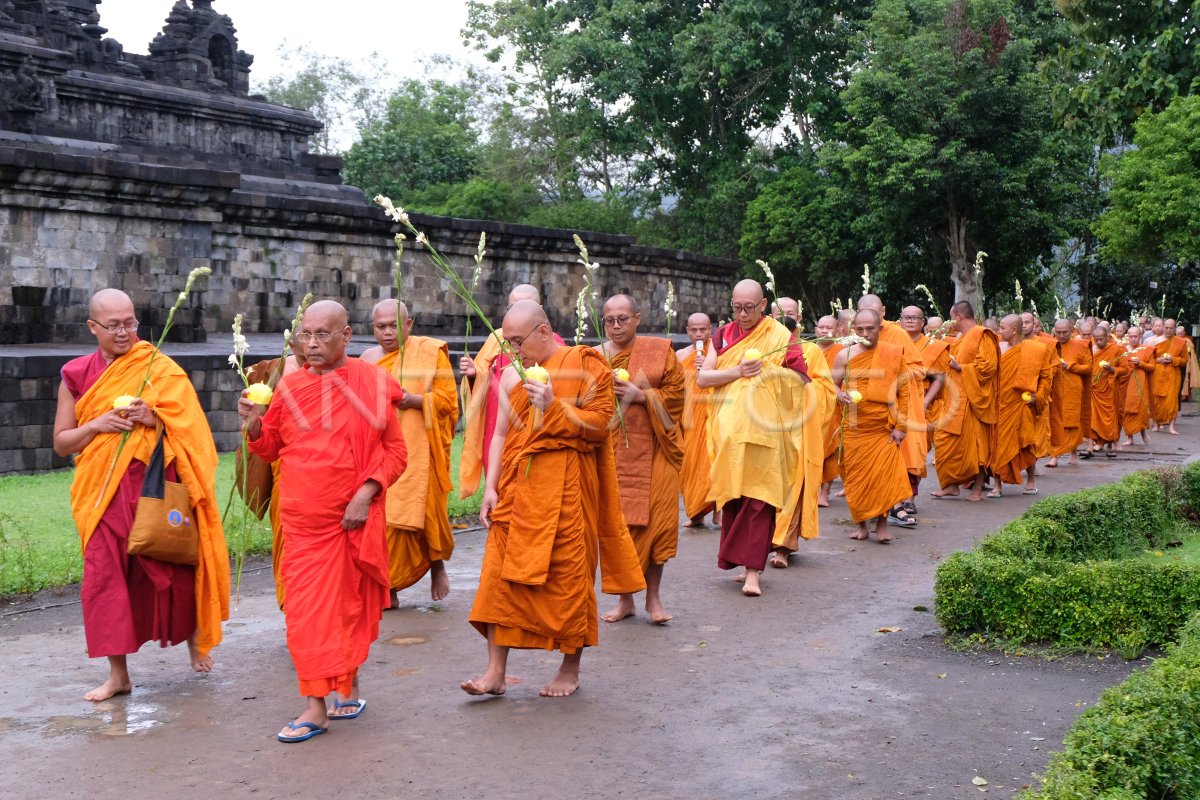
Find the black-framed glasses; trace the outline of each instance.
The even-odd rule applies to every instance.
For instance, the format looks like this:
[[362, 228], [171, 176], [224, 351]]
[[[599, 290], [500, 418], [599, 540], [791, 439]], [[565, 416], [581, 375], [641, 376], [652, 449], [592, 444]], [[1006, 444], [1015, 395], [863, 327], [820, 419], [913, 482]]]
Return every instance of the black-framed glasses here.
[[760, 308], [762, 301], [756, 303], [747, 305], [735, 304], [731, 304], [732, 311], [736, 314], [747, 313], [751, 313]]
[[321, 343], [325, 343], [340, 332], [316, 331], [318, 332], [300, 332], [294, 335], [294, 339], [303, 344], [306, 344], [314, 338]]
[[133, 334], [138, 330], [139, 324], [136, 320], [127, 324], [105, 325], [93, 319], [88, 319], [111, 335], [116, 335], [123, 331]]
[[626, 315], [622, 315], [620, 316], [607, 316], [602, 318], [603, 324], [607, 327], [619, 326], [624, 327], [634, 318]]
[[923, 316], [903, 315], [900, 318], [901, 321], [910, 321], [908, 322], [922, 321], [925, 319]]

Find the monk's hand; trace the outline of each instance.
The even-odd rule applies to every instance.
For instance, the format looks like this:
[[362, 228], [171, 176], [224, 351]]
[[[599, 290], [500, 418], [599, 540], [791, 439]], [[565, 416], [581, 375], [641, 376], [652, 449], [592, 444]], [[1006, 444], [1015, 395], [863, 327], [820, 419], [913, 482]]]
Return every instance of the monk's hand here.
[[343, 530], [353, 530], [364, 526], [368, 518], [370, 505], [380, 488], [379, 484], [373, 480], [369, 480], [362, 485], [349, 502], [343, 515], [342, 526]]
[[94, 433], [110, 433], [131, 431], [135, 423], [124, 415], [125, 409], [113, 409], [94, 419], [88, 424]]
[[614, 379], [614, 392], [619, 399], [631, 403], [645, 403], [645, 393], [641, 388], [630, 382], [618, 379]]
[[706, 355], [703, 351], [697, 350], [693, 360], [694, 365], [696, 369], [702, 368], [705, 360]]
[[237, 410], [242, 422], [242, 427], [249, 439], [253, 440], [258, 438], [260, 432], [262, 407], [248, 398], [249, 389], [244, 389], [239, 398]]
[[540, 411], [546, 411], [554, 399], [553, 387], [549, 381], [543, 384], [536, 381], [528, 380], [523, 384], [526, 390], [531, 404]]
[[460, 373], [467, 378], [472, 379], [476, 376], [477, 372], [473, 359], [467, 356], [460, 357], [459, 367]]
[[906, 436], [906, 431], [900, 428], [896, 428], [891, 431], [890, 438], [895, 445], [899, 447], [905, 438]]
[[953, 356], [949, 360], [949, 368], [955, 371], [961, 372], [961, 366]]
[[140, 398], [133, 401], [125, 410], [125, 418], [133, 422], [138, 423], [147, 427], [155, 427], [157, 424], [157, 417], [153, 410]]
[[853, 399], [849, 393], [849, 392], [840, 389], [837, 393], [837, 397], [839, 401], [846, 405], [853, 405], [854, 403]]
[[402, 397], [400, 404], [400, 409], [418, 409], [422, 408], [423, 400], [423, 395], [405, 391]]
[[1131, 365], [1136, 366], [1140, 364], [1140, 360], [1135, 356], [1128, 357]]
[[482, 524], [489, 527], [491, 523], [490, 519], [490, 515], [498, 503], [498, 495], [495, 489], [489, 489], [485, 490], [482, 500], [479, 517]]
[[745, 360], [741, 362], [738, 367], [740, 377], [744, 378], [748, 378], [756, 376], [760, 374], [762, 370], [762, 362], [759, 358], [752, 360]]

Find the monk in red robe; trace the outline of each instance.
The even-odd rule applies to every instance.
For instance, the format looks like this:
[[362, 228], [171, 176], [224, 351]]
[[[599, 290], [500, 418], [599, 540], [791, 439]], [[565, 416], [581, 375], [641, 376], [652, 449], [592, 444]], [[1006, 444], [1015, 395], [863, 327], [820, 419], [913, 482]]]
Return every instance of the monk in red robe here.
[[[525, 381], [512, 365], [500, 377], [502, 405], [492, 443], [480, 519], [490, 529], [470, 622], [488, 641], [488, 665], [484, 673], [459, 685], [470, 695], [501, 695], [507, 691], [506, 670], [510, 648], [558, 650], [564, 654], [558, 673], [538, 692], [544, 697], [566, 697], [579, 689], [582, 649], [598, 644], [598, 616], [594, 577], [599, 563], [604, 593], [625, 595], [646, 589], [637, 553], [623, 517], [608, 426], [616, 410], [612, 370], [599, 352], [588, 346], [565, 347], [554, 339], [544, 308], [531, 301], [518, 301], [502, 320], [506, 337], [527, 370]], [[536, 363], [545, 374], [532, 372]]]
[[[63, 366], [54, 429], [54, 449], [60, 456], [76, 455], [71, 497], [72, 514], [81, 537], [83, 564], [81, 597], [87, 652], [92, 658], [107, 657], [109, 679], [84, 695], [87, 700], [100, 701], [133, 691], [126, 657], [150, 640], [159, 641], [163, 647], [187, 641], [193, 670], [208, 673], [214, 664], [209, 652], [221, 641], [221, 623], [229, 612], [229, 563], [214, 487], [217, 456], [209, 426], [187, 374], [173, 361], [136, 336], [138, 325], [132, 301], [124, 292], [105, 288], [91, 297], [87, 326], [99, 343], [95, 354], [74, 359]], [[127, 553], [128, 538], [134, 522], [146, 469], [157, 444], [159, 425], [163, 427], [167, 479], [182, 482], [188, 490], [191, 516], [199, 536], [199, 562], [194, 568]]]
[[[308, 306], [293, 341], [305, 350], [306, 368], [284, 377], [266, 413], [243, 395], [238, 404], [252, 452], [268, 461], [280, 460], [280, 516], [286, 544], [281, 570], [287, 593], [285, 611], [287, 642], [307, 708], [276, 735], [280, 742], [302, 742], [327, 731], [329, 719], [354, 719], [366, 708], [360, 693], [358, 672], [378, 634], [381, 612], [388, 606], [389, 558], [385, 533], [385, 492], [405, 469], [406, 451], [398, 414], [403, 391], [390, 374], [345, 354], [352, 333], [345, 309], [335, 301], [320, 301]], [[327, 710], [325, 697], [335, 693], [333, 708]]]
[[686, 400], [683, 417], [684, 453], [680, 474], [681, 489], [686, 520], [683, 527], [701, 527], [704, 523], [704, 517], [711, 512], [714, 525], [720, 525], [720, 512], [708, 498], [710, 483], [710, 464], [707, 446], [707, 429], [708, 409], [711, 392], [696, 385], [696, 376], [703, 363], [712, 328], [711, 320], [707, 314], [698, 311], [688, 317], [686, 328], [691, 344], [675, 353], [685, 374]]

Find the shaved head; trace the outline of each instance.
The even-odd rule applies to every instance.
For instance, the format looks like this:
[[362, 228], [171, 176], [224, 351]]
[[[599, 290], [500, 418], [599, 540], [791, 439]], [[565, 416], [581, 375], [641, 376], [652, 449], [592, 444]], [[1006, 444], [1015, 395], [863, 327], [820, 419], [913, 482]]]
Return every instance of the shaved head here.
[[136, 333], [137, 321], [134, 306], [130, 297], [122, 291], [112, 288], [99, 290], [91, 297], [88, 307], [89, 318], [87, 324], [90, 332], [96, 337], [98, 346], [105, 360], [110, 362], [117, 357], [128, 352], [137, 341]]
[[733, 290], [733, 294], [735, 297], [740, 295], [748, 301], [761, 300], [765, 297], [763, 287], [756, 280], [750, 279], [743, 279], [736, 284]]
[[540, 292], [537, 288], [529, 284], [519, 284], [510, 291], [508, 298], [508, 308], [512, 308], [518, 301], [527, 300], [540, 304], [541, 302]]
[[313, 302], [306, 310], [294, 339], [303, 351], [306, 363], [319, 373], [327, 372], [339, 368], [345, 364], [346, 358], [345, 350], [351, 336], [347, 310], [338, 302], [331, 300]]
[[923, 311], [919, 307], [913, 306], [909, 306], [902, 309], [900, 319], [900, 326], [914, 340], [920, 337], [923, 331], [925, 324], [925, 316]]
[[776, 303], [776, 307], [779, 313], [778, 318], [789, 317], [795, 320], [799, 319], [799, 305], [797, 301], [791, 298], [785, 297], [778, 297]]
[[865, 294], [858, 300], [856, 305], [859, 310], [872, 310], [878, 313], [881, 319], [887, 311], [881, 300], [877, 295], [871, 294]]
[[687, 327], [705, 325], [711, 326], [711, 320], [707, 313], [700, 312], [696, 312], [688, 316], [686, 323]]
[[399, 347], [398, 328], [401, 309], [406, 320], [407, 318], [407, 309], [395, 299], [385, 299], [377, 303], [373, 308], [371, 320], [373, 334], [377, 343], [385, 353], [395, 352]]
[[632, 296], [625, 294], [618, 294], [611, 297], [604, 305], [606, 309], [612, 304], [617, 304], [613, 308], [624, 308], [628, 313], [635, 314], [640, 313], [640, 309], [637, 302]]
[[944, 320], [938, 316], [932, 316], [927, 319], [925, 331], [931, 334], [939, 330], [944, 325]]
[[731, 305], [733, 316], [744, 332], [752, 329], [761, 321], [765, 308], [765, 299], [763, 288], [757, 281], [750, 279], [744, 279], [736, 284], [732, 292]]
[[860, 308], [854, 316], [853, 329], [854, 334], [867, 340], [865, 347], [872, 348], [877, 344], [882, 320], [880, 313], [870, 308]]
[[826, 315], [819, 318], [816, 324], [815, 331], [818, 337], [826, 339], [833, 337], [837, 328], [837, 322], [833, 316]]
[[1052, 331], [1053, 335], [1060, 343], [1065, 344], [1070, 341], [1073, 331], [1073, 324], [1067, 319], [1060, 318], [1055, 321]]
[[602, 312], [602, 320], [606, 334], [614, 346], [620, 350], [624, 350], [631, 346], [635, 340], [641, 317], [636, 301], [631, 296], [624, 294], [617, 294], [612, 297], [604, 304]]
[[1020, 315], [1014, 314], [1005, 315], [999, 322], [998, 327], [998, 332], [1000, 339], [1011, 346], [1022, 343], [1024, 337], [1023, 332], [1023, 325]]
[[108, 288], [97, 291], [92, 297], [89, 302], [88, 312], [90, 317], [100, 322], [105, 322], [100, 318], [105, 315], [120, 314], [128, 310], [132, 315], [134, 307], [131, 298], [124, 292], [117, 289]]
[[506, 313], [502, 325], [506, 339], [522, 359], [525, 366], [544, 362], [559, 346], [554, 340], [546, 312], [540, 304], [532, 300], [518, 300]]

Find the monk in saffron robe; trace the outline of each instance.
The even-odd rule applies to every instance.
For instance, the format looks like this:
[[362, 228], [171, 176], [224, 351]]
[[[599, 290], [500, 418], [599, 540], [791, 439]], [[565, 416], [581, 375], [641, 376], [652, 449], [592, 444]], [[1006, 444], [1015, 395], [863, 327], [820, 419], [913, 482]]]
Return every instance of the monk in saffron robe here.
[[[91, 297], [87, 326], [99, 343], [96, 353], [71, 360], [62, 369], [54, 429], [54, 449], [60, 456], [76, 455], [71, 495], [72, 515], [81, 538], [83, 569], [81, 599], [88, 656], [108, 658], [108, 680], [85, 694], [85, 699], [98, 702], [133, 690], [126, 657], [153, 639], [165, 647], [187, 641], [192, 669], [208, 673], [214, 664], [209, 652], [222, 640], [221, 624], [229, 612], [229, 562], [214, 487], [217, 455], [208, 424], [187, 374], [173, 361], [136, 336], [138, 325], [131, 299], [121, 291], [105, 288]], [[188, 489], [191, 517], [199, 537], [199, 563], [195, 566], [178, 565], [127, 552], [128, 537], [134, 522], [146, 469], [157, 444], [159, 425], [163, 427], [166, 479], [180, 482]], [[113, 406], [118, 397], [141, 395], [124, 409]]]
[[[1060, 369], [1056, 367], [1051, 384], [1051, 399], [1037, 416], [1035, 420], [1037, 427], [1037, 443], [1035, 454], [1039, 459], [1053, 456], [1051, 417], [1053, 413], [1055, 386]], [[1050, 357], [1057, 367], [1059, 361], [1058, 356], [1057, 340], [1051, 335], [1044, 332], [1040, 319], [1030, 312], [1020, 313], [1022, 323], [1024, 339], [1040, 342], [1048, 349]]]
[[1090, 392], [1092, 369], [1092, 359], [1090, 343], [1074, 336], [1074, 326], [1068, 319], [1057, 319], [1052, 332], [1056, 342], [1056, 353], [1059, 360], [1059, 371], [1052, 388], [1051, 418], [1051, 458], [1047, 466], [1057, 468], [1059, 456], [1070, 454], [1068, 465], [1080, 464], [1080, 457], [1077, 449], [1086, 435], [1090, 435]]
[[1120, 422], [1119, 413], [1124, 404], [1118, 402], [1117, 385], [1122, 372], [1128, 372], [1128, 362], [1122, 357], [1125, 352], [1122, 346], [1110, 338], [1108, 325], [1101, 324], [1094, 327], [1092, 348], [1093, 372], [1091, 380], [1091, 436], [1095, 451], [1103, 451], [1107, 457], [1116, 457], [1114, 446], [1120, 435]]
[[[839, 447], [842, 417], [841, 408], [836, 398], [836, 385], [834, 400], [827, 412], [825, 426], [822, 437], [824, 442], [821, 484], [817, 499], [817, 507], [828, 507], [832, 482], [840, 475], [840, 454]], [[844, 346], [834, 339], [838, 324], [836, 319], [831, 316], [822, 316], [816, 324], [817, 343], [828, 371], [831, 376], [833, 363]]]
[[697, 312], [688, 317], [686, 328], [691, 344], [676, 353], [685, 377], [685, 409], [683, 414], [684, 454], [680, 474], [684, 513], [688, 518], [683, 527], [701, 527], [705, 517], [711, 511], [714, 525], [720, 525], [720, 512], [708, 498], [710, 483], [710, 466], [707, 444], [707, 424], [710, 390], [699, 388], [696, 383], [698, 372], [703, 362], [712, 327], [711, 319], [706, 313]]
[[450, 471], [451, 446], [458, 417], [458, 399], [446, 342], [428, 337], [411, 335], [413, 321], [404, 304], [390, 298], [377, 303], [372, 312], [372, 330], [378, 344], [364, 352], [360, 359], [377, 365], [396, 378], [404, 392], [400, 407], [400, 419], [408, 460], [403, 474], [387, 491], [387, 531], [391, 581], [389, 608], [399, 607], [398, 592], [418, 582], [427, 572], [430, 576], [432, 600], [439, 601], [449, 595], [450, 583], [444, 564], [453, 555], [454, 543], [448, 512], [448, 500], [452, 485]]
[[959, 496], [961, 484], [971, 483], [971, 493], [966, 499], [974, 503], [982, 500], [985, 480], [996, 446], [996, 427], [999, 417], [999, 382], [1000, 352], [998, 340], [993, 331], [976, 323], [974, 307], [967, 301], [960, 301], [950, 308], [951, 325], [958, 335], [949, 345], [947, 383], [943, 391], [945, 398], [939, 424], [934, 433], [935, 465], [941, 489], [932, 493], [935, 498]]
[[722, 511], [718, 568], [744, 567], [742, 594], [753, 597], [761, 595], [760, 575], [766, 565], [776, 526], [776, 513], [786, 505], [802, 461], [802, 390], [809, 377], [800, 346], [785, 326], [764, 315], [767, 303], [761, 285], [750, 279], [735, 284], [732, 294], [733, 321], [715, 331], [697, 380], [699, 386], [714, 389], [709, 418], [709, 450], [712, 463], [710, 497]]
[[1140, 345], [1142, 331], [1140, 327], [1135, 326], [1128, 329], [1126, 336], [1127, 361], [1130, 368], [1118, 382], [1118, 401], [1122, 404], [1120, 418], [1126, 437], [1123, 445], [1134, 445], [1133, 435], [1141, 434], [1142, 444], [1148, 444], [1147, 432], [1150, 421], [1150, 383], [1155, 367], [1153, 347]]
[[1154, 423], [1152, 430], [1160, 430], [1166, 425], [1168, 434], [1179, 435], [1174, 425], [1179, 409], [1179, 398], [1182, 382], [1180, 366], [1186, 367], [1186, 342], [1175, 335], [1177, 327], [1174, 320], [1160, 321], [1156, 318], [1153, 329], [1154, 335], [1144, 343], [1154, 348], [1156, 368], [1151, 383], [1151, 416]]
[[[911, 390], [905, 394], [909, 401], [909, 407], [902, 410], [901, 416], [905, 418], [906, 434], [899, 444], [911, 485], [910, 496], [893, 508], [889, 515], [892, 523], [904, 527], [912, 527], [917, 524], [915, 503], [921, 478], [927, 474], [928, 441], [924, 411], [924, 399], [921, 391]], [[886, 320], [887, 312], [878, 295], [866, 294], [859, 299], [857, 305], [858, 309], [874, 310], [882, 319], [879, 337], [879, 343], [901, 346], [904, 356], [904, 370], [901, 374], [902, 378], [914, 386], [921, 386], [924, 379], [924, 371], [919, 353], [908, 333], [899, 324]]]
[[[614, 390], [624, 414], [609, 423], [610, 437], [615, 460], [619, 464], [618, 483], [622, 512], [636, 548], [646, 582], [646, 610], [653, 624], [664, 624], [672, 619], [661, 601], [660, 590], [665, 563], [677, 554], [680, 478], [683, 455], [682, 416], [684, 409], [684, 375], [669, 340], [636, 335], [642, 317], [635, 299], [619, 293], [603, 305], [602, 319], [608, 339], [597, 349], [614, 370]], [[616, 607], [600, 617], [607, 622], [616, 622], [636, 614], [632, 594], [622, 594]]]
[[[998, 482], [988, 497], [1001, 497], [1003, 483], [1018, 484], [1025, 483], [1024, 494], [1037, 494], [1035, 470], [1037, 439], [1036, 417], [1049, 402], [1052, 378], [1057, 363], [1051, 358], [1047, 348], [1039, 342], [1024, 339], [1020, 316], [1011, 313], [999, 321], [1001, 343], [999, 423], [997, 430], [997, 447], [993, 457], [992, 470]], [[1027, 471], [1028, 482], [1022, 480], [1021, 471]]]
[[518, 301], [502, 320], [507, 340], [528, 371], [536, 364], [547, 372], [523, 381], [514, 364], [501, 374], [502, 406], [491, 448], [480, 518], [489, 529], [479, 584], [469, 622], [488, 640], [488, 666], [484, 673], [459, 685], [470, 695], [500, 695], [506, 693], [506, 666], [510, 648], [560, 650], [564, 658], [557, 673], [538, 693], [546, 697], [565, 697], [578, 690], [583, 647], [598, 645], [598, 617], [594, 581], [598, 561], [605, 594], [630, 594], [646, 589], [637, 552], [622, 515], [617, 472], [607, 427], [616, 410], [612, 370], [600, 354], [588, 346], [565, 347], [555, 342], [544, 308], [531, 301]]
[[945, 385], [949, 362], [948, 342], [925, 333], [926, 322], [923, 310], [915, 306], [908, 306], [901, 311], [900, 326], [909, 336], [921, 359], [922, 381], [911, 388], [921, 393], [924, 416], [929, 430], [926, 443], [926, 458], [933, 443], [933, 433], [939, 425], [943, 411], [942, 390]]
[[[359, 672], [378, 633], [382, 610], [388, 605], [389, 561], [385, 531], [385, 492], [405, 470], [406, 450], [398, 413], [404, 390], [386, 372], [345, 354], [352, 333], [345, 309], [335, 301], [315, 301], [305, 312], [293, 341], [305, 352], [306, 367], [283, 378], [266, 413], [243, 395], [237, 405], [252, 452], [267, 461], [280, 461], [280, 515], [286, 545], [280, 570], [288, 594], [284, 609], [288, 644], [306, 709], [276, 735], [286, 744], [304, 741], [327, 731], [329, 719], [356, 719], [366, 707], [360, 695]], [[335, 694], [333, 708], [326, 709], [325, 697]]]
[[1181, 369], [1181, 375], [1182, 381], [1181, 385], [1180, 398], [1181, 403], [1190, 401], [1195, 387], [1200, 386], [1200, 363], [1197, 359], [1195, 344], [1191, 337], [1187, 334], [1187, 327], [1181, 321], [1176, 328], [1176, 336], [1185, 342], [1187, 366]]
[[[465, 420], [464, 439], [459, 468], [459, 498], [472, 497], [478, 490], [481, 477], [486, 469], [490, 443], [494, 433], [500, 400], [499, 377], [510, 362], [508, 355], [501, 351], [500, 343], [505, 337], [501, 328], [488, 337], [474, 358], [465, 355], [460, 358], [459, 367], [463, 382], [461, 390]], [[540, 304], [540, 292], [530, 284], [519, 284], [510, 291], [508, 298], [509, 310], [517, 301], [528, 300]], [[564, 342], [555, 332], [554, 338], [560, 345]]]

